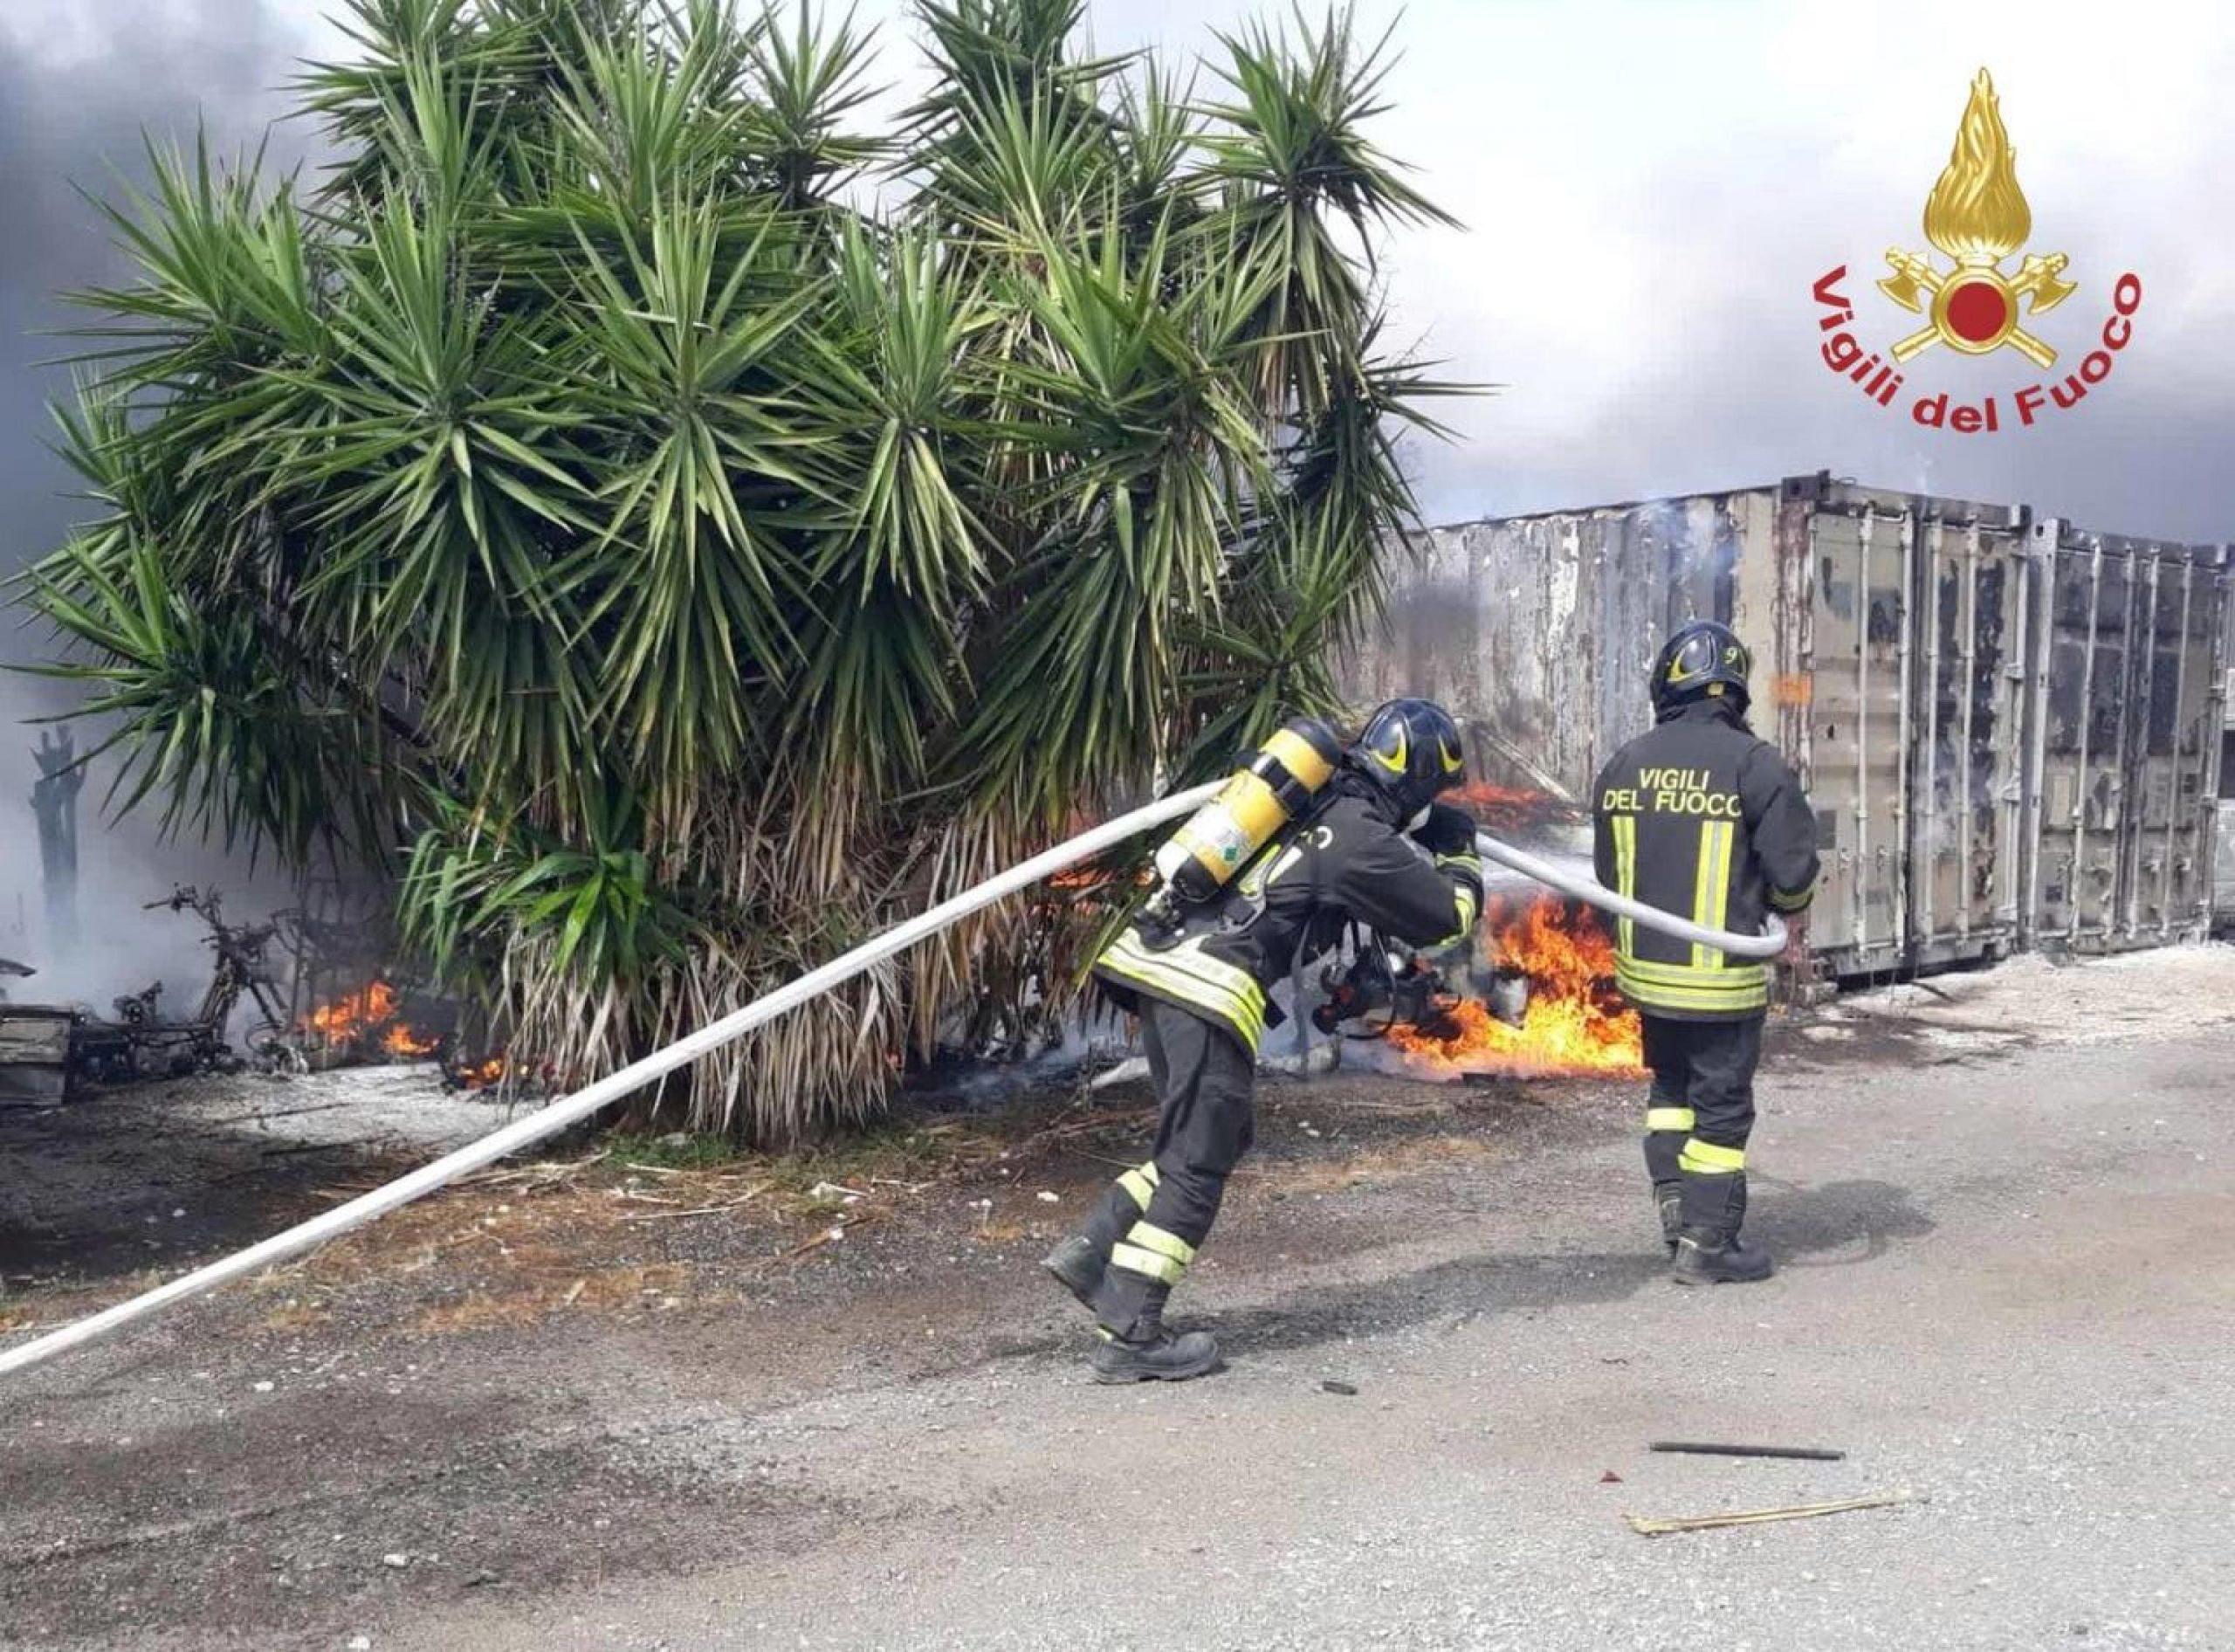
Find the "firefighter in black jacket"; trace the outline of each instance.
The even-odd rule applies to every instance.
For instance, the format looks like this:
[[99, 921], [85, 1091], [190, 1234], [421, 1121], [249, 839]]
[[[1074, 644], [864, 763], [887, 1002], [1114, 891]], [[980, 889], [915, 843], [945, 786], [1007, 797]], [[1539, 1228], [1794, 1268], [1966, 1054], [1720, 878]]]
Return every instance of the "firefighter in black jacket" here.
[[1208, 1332], [1166, 1331], [1162, 1305], [1211, 1230], [1229, 1171], [1252, 1143], [1255, 1060], [1262, 1033], [1282, 1020], [1267, 988], [1289, 974], [1294, 960], [1328, 950], [1351, 919], [1416, 946], [1441, 945], [1471, 931], [1482, 910], [1482, 878], [1470, 816], [1434, 798], [1464, 780], [1461, 733], [1447, 712], [1425, 700], [1400, 699], [1377, 711], [1311, 810], [1273, 836], [1215, 898], [1179, 912], [1177, 926], [1138, 919], [1097, 959], [1092, 974], [1112, 1000], [1138, 1015], [1160, 1108], [1153, 1156], [1118, 1178], [1081, 1234], [1060, 1244], [1043, 1264], [1096, 1315], [1101, 1338], [1090, 1361], [1099, 1381], [1180, 1380], [1212, 1370], [1219, 1356]]
[[[1756, 737], [1746, 724], [1750, 654], [1727, 626], [1697, 621], [1679, 628], [1659, 653], [1649, 682], [1657, 726], [1622, 748], [1600, 774], [1594, 793], [1596, 875], [1604, 885], [1698, 923], [1742, 933], [1759, 933], [1766, 908], [1794, 915], [1807, 908], [1819, 870], [1812, 813], [1798, 780], [1773, 747]], [[1645, 1059], [1653, 1074], [1644, 1152], [1675, 1281], [1688, 1284], [1759, 1281], [1772, 1271], [1769, 1256], [1739, 1238], [1746, 1203], [1745, 1148], [1754, 1119], [1752, 1089], [1770, 994], [1770, 967], [1617, 920], [1617, 981], [1641, 1015]]]

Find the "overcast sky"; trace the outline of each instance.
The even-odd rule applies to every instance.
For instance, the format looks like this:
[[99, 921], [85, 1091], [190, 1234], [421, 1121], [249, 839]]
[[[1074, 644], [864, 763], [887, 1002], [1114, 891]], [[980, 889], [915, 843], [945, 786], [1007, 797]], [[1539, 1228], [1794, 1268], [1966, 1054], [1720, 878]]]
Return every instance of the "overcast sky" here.
[[[1867, 481], [1996, 500], [2021, 499], [2100, 528], [2192, 539], [2235, 539], [2235, 212], [2234, 24], [2216, 6], [1999, 4], [1505, 4], [1489, 0], [1364, 0], [1366, 18], [1397, 23], [1403, 53], [1379, 136], [1467, 227], [1403, 234], [1388, 268], [1401, 326], [1458, 376], [1504, 386], [1495, 398], [1455, 410], [1462, 441], [1416, 457], [1429, 513], [1440, 520], [1722, 486], [1824, 468]], [[0, 175], [0, 368], [7, 441], [0, 473], [19, 555], [55, 521], [53, 472], [31, 452], [47, 384], [30, 370], [45, 292], [101, 272], [101, 236], [66, 180], [101, 186], [111, 167], [132, 167], [140, 126], [182, 133], [198, 112], [230, 141], [254, 136], [277, 107], [271, 92], [301, 53], [340, 48], [318, 0], [10, 0], [0, 19], [0, 136], [10, 162]], [[1844, 261], [1866, 342], [1880, 346], [1909, 329], [1871, 286], [1888, 244], [1922, 247], [1922, 203], [1946, 156], [1971, 74], [1983, 63], [1995, 72], [2035, 223], [2030, 251], [2068, 252], [2079, 293], [2035, 327], [2075, 367], [2123, 269], [2140, 272], [2146, 293], [2133, 344], [2084, 405], [2041, 428], [1970, 437], [1923, 430], [1842, 384], [1819, 362], [1811, 283]], [[1260, 10], [1240, 0], [1098, 0], [1092, 11], [1099, 45], [1209, 50], [1210, 31]], [[1908, 388], [2008, 395], [2040, 376], [2011, 351], [1970, 361], [1936, 350], [1912, 365]], [[884, 67], [911, 68], [905, 31], [886, 27]], [[864, 20], [896, 17], [904, 0], [862, 0]]]
[[[2151, 536], [2235, 540], [2235, 25], [2218, 5], [2002, 3], [1518, 3], [1465, 0], [1360, 0], [1376, 28], [1397, 19], [1400, 62], [1378, 136], [1467, 227], [1402, 234], [1386, 269], [1401, 329], [1458, 377], [1503, 385], [1499, 395], [1452, 410], [1461, 440], [1415, 453], [1425, 505], [1437, 520], [1744, 485], [1821, 469], [1882, 485], [2032, 505], [2093, 527]], [[0, 42], [0, 566], [50, 547], [70, 514], [39, 403], [58, 386], [32, 363], [60, 347], [26, 335], [57, 320], [52, 290], [113, 274], [100, 225], [71, 184], [104, 191], [135, 166], [141, 131], [189, 136], [197, 114], [227, 146], [258, 139], [298, 58], [340, 50], [320, 0], [3, 0]], [[2035, 223], [2029, 251], [2068, 253], [2078, 293], [2035, 327], [2075, 368], [2123, 270], [2140, 272], [2145, 293], [2132, 344], [2082, 406], [2041, 428], [1968, 437], [1924, 430], [1869, 402], [1821, 365], [1811, 283], [1845, 262], [1864, 341], [1879, 348], [1910, 329], [1871, 286], [1889, 244], [1923, 249], [1919, 217], [1979, 65], [1994, 72]], [[1262, 10], [1241, 0], [1096, 0], [1097, 44], [1211, 51], [1211, 31]], [[1936, 349], [1911, 365], [1908, 387], [2004, 396], [2039, 376], [2011, 351], [1970, 361]], [[883, 67], [897, 77], [912, 67], [905, 29], [887, 27]], [[897, 17], [904, 0], [860, 0], [864, 21]], [[0, 689], [0, 709], [22, 710], [21, 688]]]

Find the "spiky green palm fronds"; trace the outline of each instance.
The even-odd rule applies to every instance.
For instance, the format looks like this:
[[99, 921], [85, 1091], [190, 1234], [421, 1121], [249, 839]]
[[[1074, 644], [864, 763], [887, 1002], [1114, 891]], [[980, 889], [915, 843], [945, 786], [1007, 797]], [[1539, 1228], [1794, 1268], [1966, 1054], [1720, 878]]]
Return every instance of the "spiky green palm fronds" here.
[[[1388, 59], [1338, 14], [1296, 34], [1234, 37], [1208, 102], [1148, 59], [1089, 56], [1078, 0], [919, 0], [935, 79], [891, 138], [870, 132], [870, 39], [849, 20], [696, 0], [352, 0], [356, 58], [303, 81], [303, 114], [325, 124], [338, 160], [310, 182], [158, 153], [146, 189], [111, 210], [138, 279], [89, 295], [88, 388], [64, 436], [100, 512], [27, 582], [126, 761], [118, 802], [297, 861], [329, 850], [395, 869], [405, 932], [540, 1064], [582, 1076], [671, 1038], [1151, 784], [1207, 774], [1289, 709], [1326, 703], [1325, 653], [1377, 600], [1379, 549], [1413, 514], [1395, 441], [1443, 387], [1383, 346], [1370, 259], [1379, 235], [1434, 211], [1367, 139]], [[991, 916], [699, 1067], [686, 1090], [696, 1122], [781, 1137], [867, 1112], [888, 1093], [897, 1058], [974, 1005], [1062, 1001], [1087, 926], [1046, 903]]]

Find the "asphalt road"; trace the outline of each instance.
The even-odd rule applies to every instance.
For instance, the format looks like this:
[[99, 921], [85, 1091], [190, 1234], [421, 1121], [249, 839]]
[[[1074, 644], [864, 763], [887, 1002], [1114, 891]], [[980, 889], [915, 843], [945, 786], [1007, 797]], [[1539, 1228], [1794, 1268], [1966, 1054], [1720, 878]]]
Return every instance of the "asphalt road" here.
[[[497, 1610], [445, 1614], [382, 1644], [489, 1652], [585, 1648], [1074, 1648], [1981, 1649], [2235, 1647], [2235, 1190], [2226, 1164], [2235, 1102], [2235, 1038], [2224, 1032], [2145, 1046], [2034, 1051], [1991, 1069], [1877, 1070], [1771, 1082], [1756, 1231], [1786, 1263], [1772, 1284], [1693, 1293], [1666, 1284], [1628, 1218], [1633, 1146], [1617, 1141], [1484, 1176], [1463, 1209], [1422, 1208], [1418, 1236], [1317, 1268], [1305, 1256], [1209, 1292], [1234, 1352], [1228, 1373], [1182, 1388], [1102, 1390], [1049, 1356], [1001, 1359], [937, 1380], [850, 1393], [705, 1426], [649, 1405], [632, 1424], [702, 1465], [856, 1511], [812, 1552]], [[1899, 1490], [1929, 1501], [1818, 1520], [1646, 1539], [1619, 1518], [1759, 1509]], [[1647, 1456], [1645, 1442], [1668, 1436], [1833, 1445], [1849, 1454], [1838, 1464]], [[1396, 1310], [1387, 1328], [1332, 1343], [1285, 1334], [1327, 1298], [1365, 1294]]]
[[[309, 1646], [491, 1652], [728, 1648], [1773, 1649], [2235, 1648], [2235, 1031], [2224, 1000], [2116, 1042], [2021, 1041], [1984, 1055], [1907, 1038], [1831, 1056], [1792, 1040], [1765, 1077], [1753, 1230], [1784, 1262], [1770, 1284], [1688, 1292], [1665, 1283], [1621, 1111], [1587, 1104], [1532, 1132], [1516, 1112], [1514, 1149], [1331, 1184], [1303, 1164], [1242, 1187], [1187, 1304], [1222, 1332], [1230, 1369], [1184, 1387], [1106, 1389], [1085, 1382], [1069, 1315], [1010, 1263], [959, 1289], [932, 1254], [909, 1277], [740, 1340], [578, 1334], [520, 1353], [497, 1339], [416, 1353], [437, 1376], [274, 1412], [269, 1422], [197, 1421], [183, 1365], [221, 1359], [205, 1329], [84, 1373], [54, 1376], [28, 1415], [159, 1490], [259, 1473], [235, 1458], [288, 1457], [303, 1494], [167, 1535], [68, 1510], [56, 1466], [4, 1489], [19, 1646]], [[562, 1574], [448, 1577], [412, 1547], [393, 1464], [477, 1417], [462, 1395], [502, 1389], [507, 1422], [490, 1454], [402, 1476], [443, 1487], [446, 1556], [538, 1507], [534, 1544], [573, 1559]], [[326, 1529], [372, 1573], [345, 1610], [262, 1617], [242, 1606], [274, 1571], [310, 1579]], [[1818, 1519], [1647, 1539], [1622, 1519], [1764, 1508], [1901, 1490], [1915, 1503]], [[1834, 1446], [1849, 1455], [1828, 1464], [1648, 1456], [1645, 1442], [1668, 1436]], [[1270, 1096], [1277, 1122], [1332, 1130], [1343, 1103], [1307, 1085]], [[534, 1464], [564, 1451], [596, 1457], [584, 1484], [540, 1493]], [[162, 1552], [168, 1572], [115, 1572], [104, 1542]], [[841, 1355], [877, 1337], [945, 1350], [939, 1359]], [[162, 1456], [134, 1458], [127, 1426], [165, 1437]], [[407, 1550], [388, 1588], [378, 1551]], [[82, 1610], [36, 1592], [80, 1587]], [[107, 1480], [84, 1500], [120, 1509]]]

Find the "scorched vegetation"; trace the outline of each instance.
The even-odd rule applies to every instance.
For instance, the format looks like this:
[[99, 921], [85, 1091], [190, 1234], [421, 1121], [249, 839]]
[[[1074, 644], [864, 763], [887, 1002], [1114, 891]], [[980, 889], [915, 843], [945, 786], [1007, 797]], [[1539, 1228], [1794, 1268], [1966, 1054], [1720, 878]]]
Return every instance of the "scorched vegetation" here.
[[[100, 513], [37, 570], [28, 590], [127, 761], [122, 802], [299, 862], [331, 851], [395, 867], [406, 931], [540, 1064], [580, 1075], [666, 1041], [1157, 781], [1203, 777], [1288, 708], [1324, 705], [1324, 652], [1375, 600], [1377, 550], [1412, 513], [1393, 443], [1441, 388], [1386, 342], [1371, 255], [1391, 224], [1437, 216], [1367, 138], [1387, 59], [1343, 17], [1227, 38], [1198, 77], [1145, 57], [1085, 56], [1081, 0], [919, 0], [913, 22], [931, 75], [911, 103], [878, 89], [869, 41], [847, 23], [701, 0], [354, 0], [356, 54], [301, 81], [301, 112], [327, 134], [324, 162], [298, 176], [158, 151], [147, 189], [112, 209], [137, 278], [95, 293], [86, 392], [65, 427]], [[687, 1091], [691, 1123], [774, 1138], [876, 1107], [901, 1058], [965, 1008], [1069, 981], [1068, 926], [1042, 906], [965, 930], [703, 1064]]]

